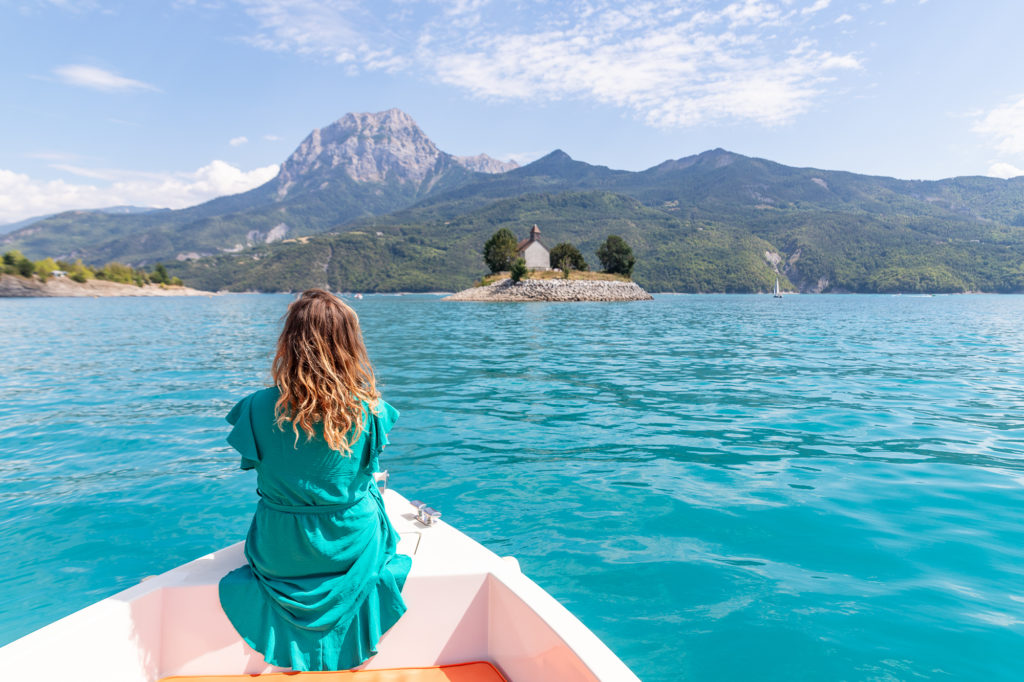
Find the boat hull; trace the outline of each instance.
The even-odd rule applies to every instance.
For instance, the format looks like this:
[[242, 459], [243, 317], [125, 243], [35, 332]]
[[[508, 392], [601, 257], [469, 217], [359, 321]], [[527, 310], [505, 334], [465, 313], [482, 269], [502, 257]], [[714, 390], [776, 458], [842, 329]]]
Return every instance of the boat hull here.
[[[398, 551], [413, 556], [413, 566], [403, 592], [409, 611], [380, 641], [378, 654], [363, 666], [366, 670], [441, 665], [483, 660], [492, 662], [508, 680], [576, 682], [637, 679], [609, 649], [558, 602], [521, 572], [515, 559], [503, 559], [442, 521], [426, 527], [415, 519], [414, 508], [400, 495], [389, 489], [384, 496], [388, 514], [402, 538]], [[259, 673], [281, 670], [270, 666], [238, 636], [221, 609], [217, 590], [221, 576], [243, 564], [242, 542], [179, 567], [83, 609], [1, 648], [0, 665], [5, 679], [152, 682], [166, 676]]]

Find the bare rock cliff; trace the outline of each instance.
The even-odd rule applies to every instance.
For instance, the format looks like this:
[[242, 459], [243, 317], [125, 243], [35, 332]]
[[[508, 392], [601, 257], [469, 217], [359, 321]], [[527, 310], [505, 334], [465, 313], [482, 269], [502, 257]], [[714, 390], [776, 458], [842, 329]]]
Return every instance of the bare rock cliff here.
[[470, 156], [454, 157], [455, 161], [464, 167], [472, 171], [490, 174], [497, 174], [506, 172], [519, 167], [517, 163], [513, 161], [502, 161], [494, 158], [484, 153], [474, 156]]
[[459, 166], [476, 172], [501, 173], [516, 167], [514, 163], [502, 162], [483, 154], [472, 157], [455, 157], [440, 150], [423, 132], [408, 114], [397, 108], [377, 113], [350, 113], [326, 127], [311, 132], [281, 167], [279, 174], [274, 180], [278, 199], [282, 199], [295, 189], [315, 187], [341, 174], [358, 183], [393, 183], [417, 188], [430, 185], [435, 179], [454, 167]]

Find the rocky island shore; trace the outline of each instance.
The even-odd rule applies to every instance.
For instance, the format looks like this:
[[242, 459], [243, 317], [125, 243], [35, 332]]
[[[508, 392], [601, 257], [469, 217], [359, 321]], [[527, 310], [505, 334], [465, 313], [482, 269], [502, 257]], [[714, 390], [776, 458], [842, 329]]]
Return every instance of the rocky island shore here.
[[635, 282], [627, 281], [577, 280], [555, 279], [526, 279], [516, 283], [506, 277], [486, 286], [479, 286], [464, 290], [441, 299], [448, 301], [504, 302], [527, 301], [578, 302], [606, 302], [652, 300], [652, 296]]
[[65, 277], [51, 277], [45, 283], [36, 278], [28, 278], [4, 274], [0, 278], [0, 297], [92, 297], [185, 296], [208, 296], [213, 294], [208, 292], [181, 286], [150, 284], [141, 287], [135, 285], [95, 279], [80, 283]]

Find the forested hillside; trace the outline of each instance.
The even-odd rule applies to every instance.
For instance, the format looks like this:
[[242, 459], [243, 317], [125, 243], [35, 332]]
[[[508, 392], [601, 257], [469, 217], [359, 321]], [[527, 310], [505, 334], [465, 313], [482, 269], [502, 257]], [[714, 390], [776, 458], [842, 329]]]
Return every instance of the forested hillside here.
[[80, 258], [97, 266], [116, 259], [140, 267], [162, 262], [193, 287], [238, 290], [293, 290], [312, 285], [369, 291], [446, 290], [464, 287], [485, 273], [480, 251], [488, 236], [505, 226], [521, 237], [536, 223], [547, 246], [566, 241], [576, 244], [593, 264], [595, 247], [610, 234], [622, 235], [637, 255], [634, 278], [649, 291], [748, 292], [769, 290], [778, 275], [783, 287], [808, 292], [897, 292], [1024, 291], [1024, 177], [1007, 180], [977, 177], [914, 181], [787, 166], [718, 149], [662, 163], [642, 172], [621, 171], [577, 161], [558, 150], [524, 167], [511, 169], [487, 157], [463, 159], [441, 152], [403, 112], [352, 115], [312, 133], [282, 166], [278, 177], [260, 188], [184, 210], [125, 215], [73, 212], [50, 217], [4, 236], [2, 246], [21, 249], [28, 257]]

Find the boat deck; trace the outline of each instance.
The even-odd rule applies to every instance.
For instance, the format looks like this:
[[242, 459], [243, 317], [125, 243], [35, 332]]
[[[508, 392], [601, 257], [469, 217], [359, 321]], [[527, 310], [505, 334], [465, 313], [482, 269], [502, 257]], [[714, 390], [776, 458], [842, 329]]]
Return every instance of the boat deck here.
[[159, 682], [255, 682], [336, 682], [506, 682], [504, 677], [488, 662], [473, 662], [455, 665], [433, 667], [334, 672], [268, 673], [255, 677], [251, 675], [185, 676], [175, 676], [163, 678]]

